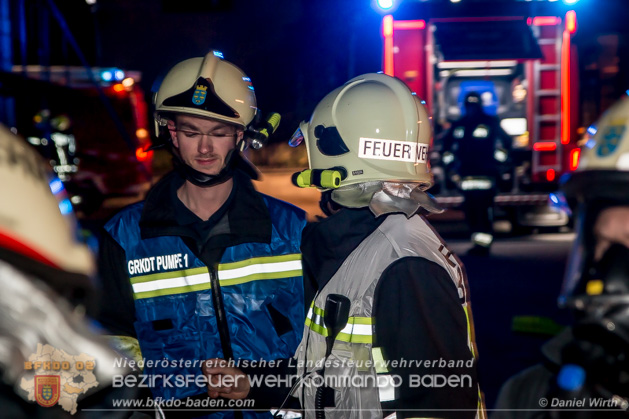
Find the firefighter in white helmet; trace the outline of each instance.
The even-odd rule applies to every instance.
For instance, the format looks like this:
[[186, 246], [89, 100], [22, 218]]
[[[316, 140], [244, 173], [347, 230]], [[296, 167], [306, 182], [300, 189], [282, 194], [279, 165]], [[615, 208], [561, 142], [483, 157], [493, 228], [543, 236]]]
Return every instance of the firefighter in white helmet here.
[[[325, 96], [315, 109], [309, 121], [303, 122], [291, 140], [291, 145], [306, 144], [310, 168], [294, 175], [294, 183], [302, 187], [315, 186], [323, 191], [322, 207], [330, 216], [305, 228], [302, 246], [305, 274], [318, 284], [318, 292], [310, 307], [303, 338], [296, 355], [302, 384], [292, 394], [300, 398], [307, 417], [346, 418], [380, 418], [395, 414], [399, 417], [451, 417], [474, 418], [481, 412], [476, 370], [476, 354], [468, 289], [460, 262], [421, 215], [441, 211], [426, 191], [434, 182], [428, 164], [428, 150], [432, 136], [431, 121], [421, 101], [398, 79], [382, 74], [360, 75]], [[437, 377], [465, 380], [463, 385], [436, 388], [413, 381]]]
[[[198, 362], [211, 359], [256, 361], [292, 357], [302, 334], [304, 313], [300, 247], [301, 231], [305, 224], [304, 212], [289, 204], [256, 192], [250, 180], [257, 177], [255, 168], [241, 155], [248, 142], [263, 141], [278, 124], [277, 118], [255, 132], [252, 126], [257, 110], [255, 94], [251, 81], [238, 67], [222, 58], [222, 54], [212, 50], [205, 56], [186, 60], [174, 66], [164, 78], [154, 98], [156, 129], [167, 136], [174, 158], [175, 170], [160, 180], [151, 190], [144, 201], [124, 209], [106, 224], [100, 262], [106, 288], [104, 298], [110, 302], [100, 316], [103, 324], [123, 342], [138, 345], [147, 363], [144, 373], [155, 378], [151, 390], [154, 397], [163, 400], [208, 397], [208, 386]], [[263, 416], [265, 396], [256, 397], [255, 390], [233, 386], [228, 388], [210, 388], [210, 397], [251, 397], [260, 413], [244, 412], [245, 417]], [[167, 377], [194, 378], [192, 386], [168, 386], [160, 383]], [[177, 361], [166, 366], [158, 362], [164, 359]], [[231, 417], [233, 412], [220, 412], [221, 417]], [[213, 369], [205, 371], [211, 379]]]
[[[79, 241], [71, 205], [61, 181], [50, 174], [50, 168], [28, 143], [0, 125], [0, 251], [0, 389], [1, 417], [17, 419], [39, 417], [55, 418], [88, 417], [85, 408], [110, 409], [111, 397], [124, 398], [133, 395], [124, 389], [111, 389], [112, 381], [116, 375], [122, 379], [128, 372], [128, 368], [117, 368], [116, 360], [119, 356], [88, 328], [89, 318], [85, 313], [93, 311], [92, 301], [89, 297], [93, 292], [94, 259], [87, 246]], [[64, 361], [63, 356], [72, 357], [81, 354], [99, 367], [83, 377], [83, 371], [53, 368], [41, 362], [28, 368], [29, 361]], [[51, 385], [48, 395], [39, 390], [42, 375], [65, 385]], [[110, 411], [112, 417], [121, 417], [125, 412]], [[72, 386], [78, 393], [67, 393]], [[73, 407], [73, 398], [79, 403]]]
[[[546, 362], [522, 372], [505, 383], [498, 398], [496, 418], [530, 418], [534, 417], [581, 418], [597, 418], [615, 414], [620, 417], [626, 417], [629, 406], [629, 292], [629, 171], [629, 98], [625, 96], [608, 110], [596, 124], [597, 132], [582, 148], [578, 169], [562, 181], [562, 190], [574, 213], [577, 236], [569, 258], [559, 301], [560, 306], [572, 310], [574, 323], [542, 347]], [[540, 398], [555, 400], [555, 407], [571, 400], [585, 400], [569, 411], [540, 411], [553, 406], [540, 406]]]

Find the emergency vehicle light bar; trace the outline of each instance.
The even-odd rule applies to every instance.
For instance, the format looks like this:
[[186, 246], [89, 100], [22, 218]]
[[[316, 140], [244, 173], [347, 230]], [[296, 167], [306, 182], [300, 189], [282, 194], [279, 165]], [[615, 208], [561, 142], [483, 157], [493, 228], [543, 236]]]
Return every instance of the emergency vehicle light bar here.
[[441, 77], [455, 76], [464, 77], [472, 77], [495, 76], [508, 76], [513, 74], [513, 69], [503, 69], [466, 69], [453, 72], [450, 72], [446, 70], [440, 72]]
[[537, 142], [533, 144], [533, 149], [536, 151], [552, 151], [556, 150], [557, 146], [558, 145], [554, 142], [543, 141], [541, 142]]
[[554, 16], [538, 16], [533, 18], [529, 18], [527, 22], [529, 25], [538, 26], [555, 26], [561, 24], [561, 18]]
[[439, 62], [437, 65], [438, 68], [443, 69], [468, 68], [481, 68], [508, 67], [513, 67], [517, 65], [517, 60], [498, 60], [496, 61], [449, 61]]
[[[24, 67], [20, 65], [13, 65], [12, 72], [18, 74], [23, 74], [27, 77], [34, 79], [48, 81], [59, 84], [74, 87], [83, 87], [91, 85], [91, 79], [86, 67], [70, 66], [52, 66], [30, 65]], [[95, 67], [90, 68], [93, 77], [99, 84], [108, 85], [122, 81], [125, 78], [132, 78], [137, 84], [141, 79], [141, 73], [136, 71], [123, 71], [119, 69]]]

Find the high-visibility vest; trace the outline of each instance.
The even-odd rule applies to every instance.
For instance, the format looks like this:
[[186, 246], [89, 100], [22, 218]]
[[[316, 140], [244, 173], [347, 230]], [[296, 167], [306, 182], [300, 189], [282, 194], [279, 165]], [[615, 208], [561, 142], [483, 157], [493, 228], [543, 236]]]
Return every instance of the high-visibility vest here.
[[[446, 270], [457, 289], [462, 308], [467, 318], [467, 342], [470, 352], [470, 361], [475, 357], [475, 344], [472, 339], [472, 327], [468, 313], [467, 286], [463, 272], [456, 258], [421, 217], [416, 215], [408, 219], [399, 213], [391, 215], [350, 254], [314, 300], [307, 315], [303, 338], [296, 355], [299, 374], [303, 381], [302, 386], [292, 394], [300, 397], [307, 417], [315, 417], [315, 398], [317, 387], [324, 382], [335, 390], [335, 408], [325, 408], [326, 418], [382, 418], [381, 402], [394, 400], [396, 396], [392, 378], [384, 364], [381, 349], [373, 346], [376, 341], [373, 313], [374, 296], [381, 274], [394, 262], [405, 257], [421, 257], [438, 264]], [[321, 369], [325, 355], [327, 330], [324, 321], [326, 297], [330, 294], [340, 294], [350, 298], [351, 307], [347, 324], [336, 337], [331, 355], [326, 362], [325, 377], [335, 377], [324, 381], [313, 372]]]

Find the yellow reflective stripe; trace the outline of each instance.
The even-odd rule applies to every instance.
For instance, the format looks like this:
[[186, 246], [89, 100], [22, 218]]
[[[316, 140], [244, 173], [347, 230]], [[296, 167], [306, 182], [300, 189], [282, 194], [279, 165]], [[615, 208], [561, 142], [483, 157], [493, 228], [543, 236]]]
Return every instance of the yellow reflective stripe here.
[[134, 292], [134, 298], [136, 300], [170, 295], [181, 294], [192, 292], [196, 292], [211, 289], [211, 286], [208, 279], [208, 282], [206, 283], [194, 285], [189, 285], [164, 289], [160, 289], [142, 292]]
[[199, 267], [197, 268], [193, 268], [187, 269], [154, 274], [132, 277], [130, 280], [132, 284], [136, 284], [141, 283], [159, 280], [193, 276], [208, 273], [207, 267]]
[[308, 327], [315, 332], [325, 337], [327, 337], [328, 336], [327, 329], [323, 326], [317, 324], [313, 322], [308, 318], [307, 317], [305, 324]]
[[369, 344], [373, 343], [373, 337], [369, 335], [365, 335], [349, 334], [340, 332], [337, 336], [336, 340], [339, 340], [344, 342], [353, 343], [358, 343]]
[[388, 373], [389, 370], [383, 356], [382, 352], [382, 348], [378, 347], [372, 347], [372, 356], [376, 373], [380, 374], [381, 373]]
[[289, 254], [277, 256], [273, 256], [257, 257], [244, 260], [236, 262], [225, 263], [219, 265], [219, 271], [236, 269], [249, 266], [258, 264], [273, 263], [282, 262], [297, 261], [301, 261], [302, 255], [298, 253], [296, 254]]
[[468, 347], [469, 347], [473, 357], [476, 358], [476, 356], [473, 343], [472, 342], [471, 327], [471, 323], [469, 317], [468, 307], [466, 303], [463, 307], [466, 318], [467, 331], [468, 339]]
[[251, 274], [246, 276], [241, 277], [232, 279], [221, 279], [221, 275], [219, 271], [219, 279], [221, 286], [227, 286], [241, 284], [258, 280], [277, 279], [288, 278], [302, 276], [302, 272], [301, 268], [295, 270], [276, 272], [267, 272], [255, 274]]
[[478, 393], [477, 412], [477, 418], [480, 419], [487, 419], [487, 416], [484, 404], [482, 393], [479, 385], [478, 389]]
[[313, 304], [311, 307], [315, 315], [316, 314], [317, 314], [323, 317], [325, 313], [326, 312], [322, 309], [321, 309]]
[[364, 325], [373, 325], [373, 319], [370, 317], [349, 317], [348, 323], [354, 324], [357, 325], [357, 324]]
[[[338, 334], [336, 339], [342, 341], [354, 343], [372, 343], [373, 339], [372, 332], [373, 319], [370, 317], [362, 317], [354, 316], [349, 318], [347, 324], [342, 331]], [[328, 332], [324, 322], [325, 311], [312, 303], [306, 319], [305, 325], [315, 332], [323, 336], [328, 337]]]
[[[220, 264], [218, 268], [219, 281], [222, 286], [231, 286], [258, 280], [277, 279], [302, 276], [301, 254], [290, 254], [277, 256], [258, 257], [232, 263]], [[140, 276], [131, 278], [135, 299], [140, 299], [206, 290], [211, 288], [207, 266], [196, 268]]]

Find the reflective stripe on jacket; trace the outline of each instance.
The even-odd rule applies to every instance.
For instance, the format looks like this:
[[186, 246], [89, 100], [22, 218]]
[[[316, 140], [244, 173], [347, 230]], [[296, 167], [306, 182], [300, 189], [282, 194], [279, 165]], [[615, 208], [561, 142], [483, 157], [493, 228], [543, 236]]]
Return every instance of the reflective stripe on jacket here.
[[[326, 408], [326, 418], [383, 418], [381, 403], [397, 399], [393, 378], [388, 372], [380, 348], [373, 346], [379, 341], [375, 335], [374, 301], [381, 277], [390, 265], [403, 258], [423, 258], [440, 266], [446, 271], [457, 290], [461, 308], [468, 320], [467, 343], [469, 350], [469, 362], [474, 362], [475, 350], [468, 313], [467, 288], [461, 267], [439, 238], [421, 217], [415, 215], [409, 219], [399, 214], [387, 215], [385, 220], [349, 254], [341, 266], [318, 294], [309, 311], [302, 341], [296, 355], [301, 374], [308, 373], [301, 388], [296, 393], [302, 400], [307, 417], [314, 417], [316, 389], [322, 380], [314, 378], [321, 366], [325, 355], [328, 330], [324, 323], [326, 297], [330, 294], [342, 294], [350, 299], [351, 307], [347, 324], [336, 337], [332, 353], [326, 364], [324, 382], [334, 388], [335, 408]], [[440, 306], [435, 301], [435, 311]]]
[[[202, 378], [200, 361], [223, 356], [212, 300], [208, 268], [177, 235], [142, 239], [139, 225], [144, 203], [138, 203], [121, 212], [106, 224], [105, 228], [125, 251], [128, 275], [133, 289], [136, 312], [135, 328], [145, 362], [144, 373], [156, 377], [151, 389], [154, 396], [166, 399], [192, 396], [206, 392], [206, 386], [194, 382], [195, 378]], [[234, 359], [267, 360], [292, 357], [301, 337], [303, 330], [303, 285], [300, 250], [301, 232], [306, 223], [303, 211], [267, 196], [263, 196], [271, 218], [272, 230], [270, 243], [245, 243], [227, 247], [218, 265], [218, 272], [230, 334]], [[278, 334], [275, 323], [278, 316], [288, 321], [292, 329]]]

